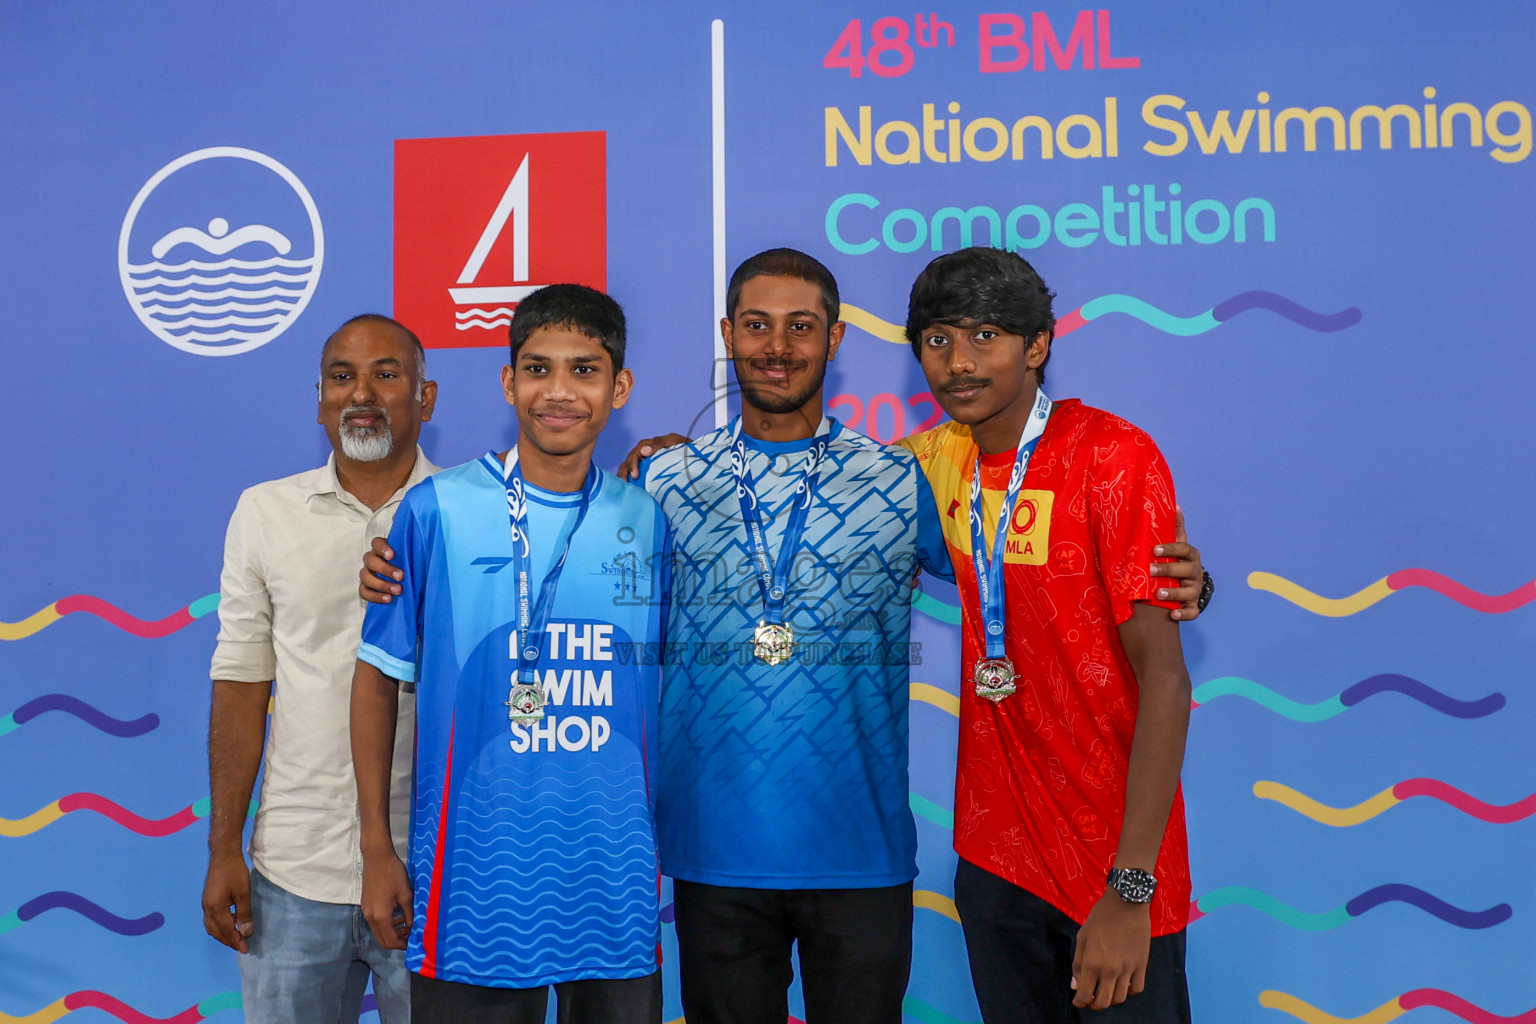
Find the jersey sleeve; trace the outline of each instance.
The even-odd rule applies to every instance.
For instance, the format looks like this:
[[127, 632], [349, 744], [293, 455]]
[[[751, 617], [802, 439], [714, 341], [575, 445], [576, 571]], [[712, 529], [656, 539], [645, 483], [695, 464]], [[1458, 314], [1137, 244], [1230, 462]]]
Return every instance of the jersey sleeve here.
[[1179, 603], [1155, 598], [1161, 580], [1149, 573], [1152, 562], [1172, 560], [1153, 556], [1154, 546], [1173, 541], [1175, 521], [1175, 492], [1168, 465], [1149, 435], [1128, 424], [1121, 424], [1118, 437], [1110, 437], [1098, 449], [1105, 453], [1094, 469], [1090, 501], [1091, 521], [1097, 559], [1108, 593], [1116, 626], [1129, 620], [1138, 601], [1172, 609]]
[[265, 682], [275, 679], [276, 662], [272, 631], [273, 609], [262, 566], [260, 535], [260, 514], [253, 491], [246, 491], [240, 498], [228, 524], [220, 582], [218, 613], [220, 628], [210, 670], [211, 679], [238, 682]]
[[921, 567], [930, 574], [951, 583], [956, 582], [947, 544], [943, 534], [938, 504], [927, 475], [919, 466], [917, 470], [917, 498], [918, 554]]
[[395, 554], [395, 564], [403, 571], [402, 592], [387, 604], [369, 604], [365, 613], [358, 659], [374, 666], [388, 676], [402, 682], [416, 682], [423, 602], [426, 589], [431, 547], [429, 529], [423, 521], [421, 496], [432, 492], [428, 481], [409, 491], [401, 503], [388, 538], [388, 544]]

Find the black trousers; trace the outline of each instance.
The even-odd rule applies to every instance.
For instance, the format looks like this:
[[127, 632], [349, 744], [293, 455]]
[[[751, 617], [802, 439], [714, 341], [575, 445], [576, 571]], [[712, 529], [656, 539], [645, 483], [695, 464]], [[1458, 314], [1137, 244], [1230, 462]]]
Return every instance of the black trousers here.
[[910, 973], [913, 923], [912, 883], [872, 889], [778, 890], [720, 887], [680, 881], [673, 883], [683, 1008], [688, 1024], [783, 1024], [788, 1014], [788, 989], [793, 979], [790, 948], [798, 942], [807, 1024], [902, 1024], [902, 1002]]
[[[428, 978], [411, 973], [411, 1011], [413, 1024], [545, 1024], [550, 986], [519, 989], [487, 987]], [[558, 1024], [660, 1024], [662, 1013], [661, 975], [657, 972], [641, 978], [625, 980], [585, 980], [556, 984]]]
[[974, 987], [985, 1024], [1190, 1024], [1190, 1011], [1185, 970], [1185, 932], [1152, 938], [1144, 991], [1104, 1010], [1078, 1009], [1072, 1005], [1071, 979], [1078, 924], [1043, 899], [962, 859], [956, 871], [955, 900], [962, 922]]

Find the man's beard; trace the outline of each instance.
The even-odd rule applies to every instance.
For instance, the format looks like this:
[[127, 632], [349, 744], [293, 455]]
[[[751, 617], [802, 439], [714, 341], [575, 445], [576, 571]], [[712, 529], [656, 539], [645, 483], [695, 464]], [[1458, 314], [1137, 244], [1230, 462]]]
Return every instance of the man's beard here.
[[[763, 412], [771, 414], [783, 414], [795, 412], [804, 407], [823, 385], [825, 381], [826, 366], [823, 361], [820, 373], [806, 383], [799, 392], [789, 392], [761, 383], [741, 386], [743, 403]], [[742, 381], [742, 374], [738, 365], [737, 380]]]
[[[354, 405], [346, 408], [342, 414], [339, 429], [339, 434], [342, 451], [348, 458], [361, 462], [371, 462], [383, 460], [392, 453], [394, 446], [392, 427], [387, 411], [379, 406], [371, 407]], [[381, 421], [371, 427], [358, 427], [348, 424], [348, 416], [363, 414], [376, 416]]]

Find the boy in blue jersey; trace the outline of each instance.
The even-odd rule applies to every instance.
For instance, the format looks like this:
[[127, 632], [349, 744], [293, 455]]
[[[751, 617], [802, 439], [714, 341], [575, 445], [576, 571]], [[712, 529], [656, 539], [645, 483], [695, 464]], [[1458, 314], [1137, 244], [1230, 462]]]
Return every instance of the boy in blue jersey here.
[[[647, 493], [591, 466], [593, 447], [610, 413], [628, 399], [633, 377], [623, 366], [626, 324], [614, 300], [581, 285], [556, 285], [535, 292], [520, 304], [510, 329], [512, 361], [501, 378], [520, 425], [518, 446], [443, 472], [406, 493], [389, 538], [405, 580], [395, 600], [368, 608], [353, 685], [352, 740], [362, 826], [363, 913], [383, 946], [406, 949], [417, 1024], [544, 1021], [550, 984], [556, 986], [562, 1021], [649, 1024], [659, 1021], [657, 861], [653, 824], [658, 688], [657, 647], [664, 633], [670, 528]], [[387, 813], [387, 786], [398, 683], [415, 684], [417, 697], [415, 786], [409, 872], [394, 852]]]

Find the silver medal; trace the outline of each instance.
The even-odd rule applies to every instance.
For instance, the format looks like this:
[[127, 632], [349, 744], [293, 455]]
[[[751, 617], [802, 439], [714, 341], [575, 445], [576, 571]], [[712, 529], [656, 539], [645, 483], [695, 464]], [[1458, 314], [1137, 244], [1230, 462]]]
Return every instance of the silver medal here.
[[791, 658], [794, 650], [794, 638], [792, 629], [788, 624], [760, 623], [754, 631], [753, 640], [754, 655], [760, 660], [770, 666], [775, 666]]
[[505, 704], [509, 707], [509, 719], [513, 722], [527, 724], [540, 721], [545, 718], [545, 701], [541, 686], [519, 682], [511, 688], [509, 699]]
[[1005, 658], [982, 658], [976, 662], [973, 672], [973, 682], [977, 696], [995, 702], [999, 702], [1016, 692], [1016, 674], [1011, 661]]

